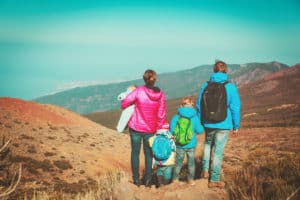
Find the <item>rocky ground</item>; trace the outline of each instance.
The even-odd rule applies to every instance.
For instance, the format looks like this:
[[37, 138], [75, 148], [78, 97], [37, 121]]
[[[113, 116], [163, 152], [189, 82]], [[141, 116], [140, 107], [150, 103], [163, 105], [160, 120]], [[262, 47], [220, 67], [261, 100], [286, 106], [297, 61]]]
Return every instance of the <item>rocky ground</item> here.
[[113, 199], [124, 200], [138, 199], [145, 200], [162, 200], [160, 199], [169, 200], [215, 200], [228, 199], [227, 195], [226, 190], [220, 189], [209, 189], [207, 186], [207, 180], [203, 179], [199, 179], [195, 181], [195, 185], [191, 186], [184, 182], [174, 183], [158, 188], [156, 188], [153, 185], [152, 188], [147, 188], [143, 186], [139, 187], [139, 188], [131, 184], [128, 184], [129, 180], [125, 179], [115, 187], [113, 195]]

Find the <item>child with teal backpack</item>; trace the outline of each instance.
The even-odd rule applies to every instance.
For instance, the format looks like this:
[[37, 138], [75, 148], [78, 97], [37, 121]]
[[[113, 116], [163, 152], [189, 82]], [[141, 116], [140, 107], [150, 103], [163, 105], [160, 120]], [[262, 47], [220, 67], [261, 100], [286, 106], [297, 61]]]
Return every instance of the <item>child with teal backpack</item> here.
[[158, 130], [154, 136], [149, 139], [149, 146], [151, 147], [153, 155], [154, 162], [153, 163], [156, 168], [157, 186], [159, 187], [167, 184], [171, 182], [172, 176], [172, 171], [175, 164], [176, 145], [175, 144], [173, 137], [169, 130], [169, 123], [165, 122], [162, 128], [163, 129]]
[[179, 182], [179, 174], [182, 167], [183, 161], [186, 153], [187, 155], [187, 163], [188, 169], [187, 180], [188, 184], [193, 185], [195, 184], [194, 180], [195, 172], [195, 157], [194, 159], [196, 144], [197, 146], [197, 139], [196, 134], [201, 134], [205, 131], [202, 126], [194, 108], [194, 103], [192, 97], [188, 96], [183, 98], [180, 108], [178, 108], [178, 112], [171, 120], [170, 126], [170, 130], [174, 137], [176, 142], [176, 162], [175, 167], [173, 173], [173, 182]]

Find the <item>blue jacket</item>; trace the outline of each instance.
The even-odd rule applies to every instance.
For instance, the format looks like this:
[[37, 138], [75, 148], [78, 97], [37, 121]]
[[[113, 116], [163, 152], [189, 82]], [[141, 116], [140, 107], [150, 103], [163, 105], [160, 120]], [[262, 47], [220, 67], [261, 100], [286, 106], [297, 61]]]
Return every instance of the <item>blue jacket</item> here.
[[[197, 144], [197, 141], [196, 134], [200, 134], [203, 133], [204, 130], [197, 115], [196, 110], [192, 107], [180, 107], [179, 109], [178, 107], [178, 112], [180, 115], [191, 119], [192, 126], [193, 130], [194, 133], [191, 142], [183, 146], [179, 145], [177, 145], [177, 148], [185, 148], [183, 149], [195, 148]], [[179, 119], [179, 115], [177, 114], [171, 119], [170, 126], [170, 131], [173, 135], [178, 119]]]
[[[240, 108], [241, 106], [239, 94], [237, 88], [233, 83], [230, 82], [225, 85], [225, 87], [227, 95], [227, 106], [228, 104], [227, 112], [227, 116], [225, 120], [221, 122], [215, 123], [208, 123], [204, 122], [203, 125], [206, 128], [212, 128], [230, 130], [235, 129], [239, 129], [240, 127]], [[198, 116], [201, 121], [201, 103], [202, 95], [204, 91], [208, 84], [206, 82], [201, 85], [199, 94], [196, 105]], [[224, 73], [220, 72], [216, 72], [218, 73], [213, 73], [210, 78], [210, 81], [215, 82], [223, 82], [228, 80], [228, 75]]]

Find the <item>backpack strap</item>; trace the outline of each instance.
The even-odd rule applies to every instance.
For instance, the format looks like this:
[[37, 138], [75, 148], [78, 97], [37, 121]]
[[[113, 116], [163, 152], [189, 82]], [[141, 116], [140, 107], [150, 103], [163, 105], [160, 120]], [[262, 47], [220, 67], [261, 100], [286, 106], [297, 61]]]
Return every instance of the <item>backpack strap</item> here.
[[224, 86], [228, 83], [230, 82], [226, 80], [227, 81], [225, 81], [222, 83]]
[[185, 134], [185, 138], [187, 139], [188, 135], [187, 133], [189, 128], [191, 125], [191, 118], [187, 118], [189, 119], [189, 122], [187, 126]]
[[[227, 80], [222, 83], [223, 86], [223, 85], [226, 91], [225, 85], [230, 82]], [[229, 107], [229, 105], [227, 105], [227, 108]], [[227, 92], [226, 93], [227, 93]], [[227, 94], [226, 94], [227, 95]]]

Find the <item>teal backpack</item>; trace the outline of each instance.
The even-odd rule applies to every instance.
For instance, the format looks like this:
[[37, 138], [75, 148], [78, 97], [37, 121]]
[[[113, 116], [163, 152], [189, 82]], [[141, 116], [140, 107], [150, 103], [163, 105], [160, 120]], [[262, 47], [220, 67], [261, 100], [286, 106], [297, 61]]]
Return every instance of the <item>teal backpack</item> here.
[[152, 145], [152, 149], [153, 155], [155, 159], [160, 161], [165, 160], [169, 158], [172, 152], [172, 142], [170, 138], [168, 138], [168, 136], [162, 134], [158, 134], [155, 138]]
[[176, 126], [174, 130], [174, 136], [176, 140], [176, 143], [180, 145], [185, 145], [189, 143], [192, 139], [193, 135], [193, 129], [191, 121], [191, 118], [189, 118], [179, 115], [179, 118], [177, 122]]

